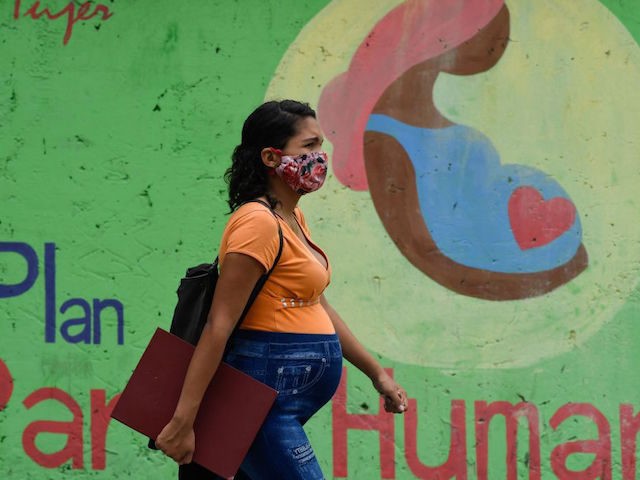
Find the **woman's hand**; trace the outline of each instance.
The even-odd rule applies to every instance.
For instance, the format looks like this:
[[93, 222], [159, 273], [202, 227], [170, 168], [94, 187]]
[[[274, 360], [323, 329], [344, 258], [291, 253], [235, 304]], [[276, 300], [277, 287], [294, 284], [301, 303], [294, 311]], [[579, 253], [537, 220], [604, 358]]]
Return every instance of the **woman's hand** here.
[[407, 395], [405, 390], [390, 377], [384, 370], [378, 377], [373, 380], [373, 384], [375, 388], [385, 399], [385, 403], [384, 405], [385, 411], [393, 413], [404, 413], [407, 409]]
[[195, 434], [192, 426], [179, 421], [174, 418], [165, 426], [155, 441], [157, 447], [165, 454], [181, 465], [191, 463], [195, 447]]

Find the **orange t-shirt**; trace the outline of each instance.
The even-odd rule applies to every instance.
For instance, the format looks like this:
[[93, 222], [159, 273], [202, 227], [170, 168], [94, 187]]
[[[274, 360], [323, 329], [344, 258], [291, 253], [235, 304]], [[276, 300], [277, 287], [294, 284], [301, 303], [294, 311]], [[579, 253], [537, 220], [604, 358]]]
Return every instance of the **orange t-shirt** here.
[[277, 222], [281, 225], [283, 237], [283, 248], [280, 260], [255, 300], [240, 328], [245, 329], [288, 333], [333, 334], [335, 330], [327, 313], [319, 302], [319, 298], [330, 281], [330, 265], [324, 252], [311, 241], [309, 231], [301, 211], [297, 207], [295, 211], [296, 219], [309, 244], [324, 257], [327, 263], [326, 269], [285, 221], [275, 216], [265, 206], [255, 202], [250, 202], [241, 206], [231, 215], [223, 233], [219, 254], [220, 268], [223, 269], [225, 256], [229, 253], [239, 253], [247, 255], [258, 261], [268, 272], [278, 254], [279, 242]]

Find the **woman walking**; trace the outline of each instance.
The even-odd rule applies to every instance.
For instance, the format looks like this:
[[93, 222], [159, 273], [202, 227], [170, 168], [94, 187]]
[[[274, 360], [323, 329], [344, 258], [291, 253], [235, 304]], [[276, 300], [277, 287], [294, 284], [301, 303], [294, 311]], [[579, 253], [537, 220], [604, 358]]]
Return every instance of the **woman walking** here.
[[[331, 268], [327, 256], [311, 239], [310, 231], [297, 204], [302, 195], [313, 192], [322, 186], [327, 172], [327, 156], [321, 149], [324, 138], [314, 111], [305, 103], [285, 100], [266, 102], [249, 115], [243, 126], [241, 144], [235, 148], [226, 178], [229, 184], [229, 206], [233, 212], [224, 230], [220, 248], [220, 275], [207, 322], [191, 362], [173, 418], [158, 436], [156, 443], [161, 450], [180, 464], [180, 479], [220, 478], [191, 463], [196, 441], [192, 427], [204, 393], [219, 364], [223, 360], [277, 390], [278, 396], [235, 478], [257, 480], [308, 480], [324, 478], [303, 426], [333, 395], [339, 383], [343, 356], [369, 377], [377, 391], [385, 397], [385, 410], [401, 414], [406, 408], [406, 393], [384, 370], [359, 342], [322, 293], [330, 282]], [[283, 245], [280, 259], [237, 331], [232, 332], [256, 282], [275, 262], [279, 249], [278, 223], [282, 231]]]

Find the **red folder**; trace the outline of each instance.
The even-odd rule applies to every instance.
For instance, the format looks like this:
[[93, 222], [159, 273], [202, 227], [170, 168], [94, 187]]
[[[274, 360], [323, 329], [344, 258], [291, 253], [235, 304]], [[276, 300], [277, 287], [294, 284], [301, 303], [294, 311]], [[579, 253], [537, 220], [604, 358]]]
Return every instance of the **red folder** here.
[[[277, 395], [276, 391], [225, 363], [221, 363], [204, 396], [194, 426], [196, 445], [193, 461], [219, 475], [229, 477], [235, 475]], [[178, 337], [158, 327], [112, 412], [111, 417], [154, 440], [172, 417], [177, 404], [194, 347]]]

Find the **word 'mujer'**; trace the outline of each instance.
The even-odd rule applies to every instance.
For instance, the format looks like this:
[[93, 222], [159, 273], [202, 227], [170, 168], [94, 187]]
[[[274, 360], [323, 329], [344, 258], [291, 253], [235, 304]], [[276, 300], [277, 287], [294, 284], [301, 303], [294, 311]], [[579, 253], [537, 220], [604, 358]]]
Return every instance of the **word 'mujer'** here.
[[18, 20], [21, 15], [25, 17], [30, 17], [35, 20], [40, 19], [43, 15], [50, 20], [54, 20], [66, 16], [67, 22], [65, 33], [62, 44], [66, 45], [71, 37], [75, 23], [81, 20], [85, 21], [94, 18], [97, 14], [102, 14], [101, 20], [107, 21], [113, 14], [107, 6], [100, 4], [92, 5], [92, 2], [86, 2], [82, 4], [76, 9], [76, 5], [72, 0], [68, 5], [58, 12], [54, 14], [49, 8], [44, 7], [39, 11], [40, 5], [40, 1], [35, 1], [31, 7], [23, 14], [21, 14], [21, 0], [15, 0], [14, 7], [14, 19]]

